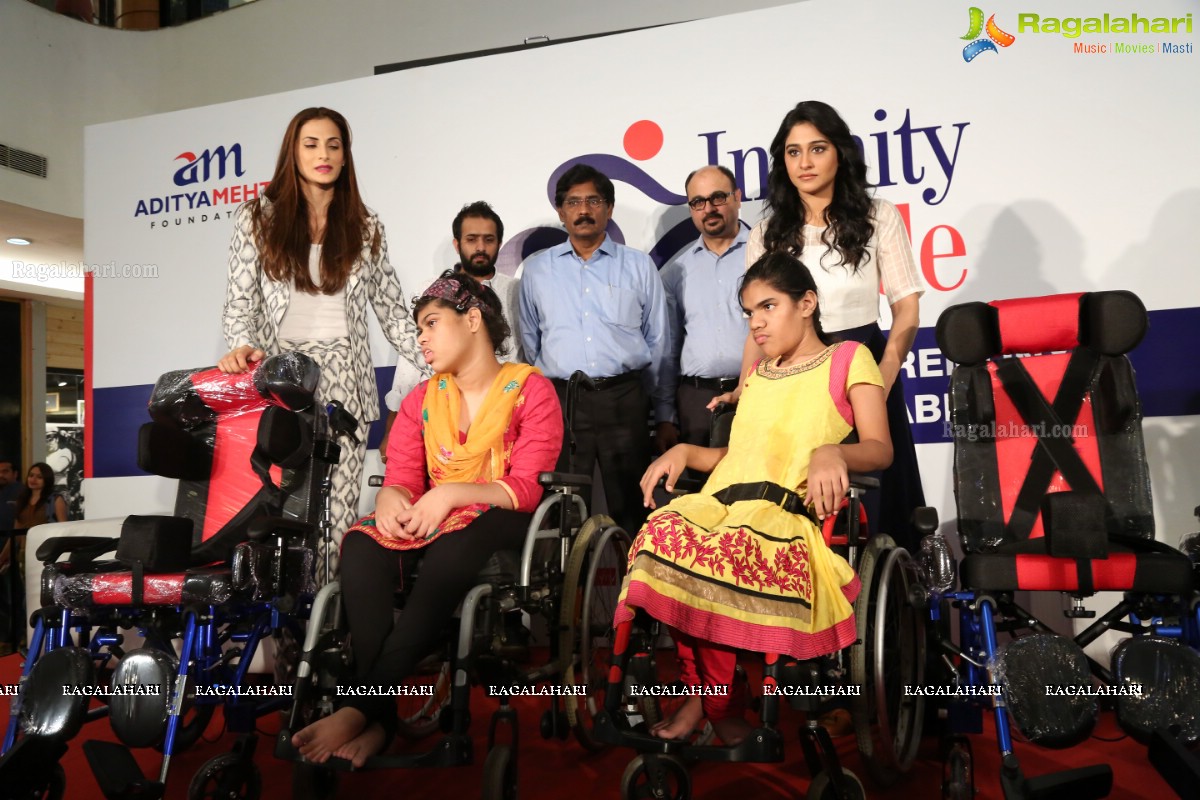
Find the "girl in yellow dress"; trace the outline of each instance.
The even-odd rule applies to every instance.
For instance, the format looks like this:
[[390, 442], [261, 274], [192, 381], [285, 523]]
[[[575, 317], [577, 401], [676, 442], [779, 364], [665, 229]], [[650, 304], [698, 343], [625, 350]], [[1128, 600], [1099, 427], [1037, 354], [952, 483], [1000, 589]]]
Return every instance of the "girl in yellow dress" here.
[[[650, 465], [641, 482], [646, 506], [654, 508], [652, 491], [663, 477], [669, 492], [685, 467], [712, 474], [700, 493], [680, 497], [653, 513], [632, 543], [629, 572], [621, 591], [615, 622], [630, 620], [637, 607], [670, 626], [678, 648], [683, 682], [691, 686], [728, 687], [724, 696], [717, 689], [690, 700], [652, 731], [665, 739], [686, 735], [706, 715], [726, 743], [735, 744], [750, 729], [743, 718], [744, 702], [732, 681], [738, 648], [808, 659], [836, 652], [855, 641], [853, 605], [860, 584], [851, 566], [823, 543], [819, 522], [836, 510], [848, 487], [848, 472], [866, 472], [887, 467], [892, 457], [881, 375], [869, 350], [855, 342], [827, 343], [822, 332], [815, 284], [808, 269], [790, 255], [776, 252], [760, 258], [744, 275], [740, 297], [753, 338], [766, 355], [747, 372], [727, 449], [678, 444]], [[858, 443], [841, 444], [856, 429]]]

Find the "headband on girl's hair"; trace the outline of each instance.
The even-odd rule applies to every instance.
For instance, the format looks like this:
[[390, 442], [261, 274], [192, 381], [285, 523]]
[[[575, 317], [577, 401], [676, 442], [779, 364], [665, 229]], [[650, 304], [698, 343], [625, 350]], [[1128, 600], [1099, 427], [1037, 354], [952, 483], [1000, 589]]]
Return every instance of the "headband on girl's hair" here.
[[459, 278], [444, 275], [436, 280], [426, 289], [421, 298], [435, 298], [450, 303], [458, 312], [463, 312], [470, 308], [476, 308], [486, 315], [493, 313], [482, 301], [468, 290]]

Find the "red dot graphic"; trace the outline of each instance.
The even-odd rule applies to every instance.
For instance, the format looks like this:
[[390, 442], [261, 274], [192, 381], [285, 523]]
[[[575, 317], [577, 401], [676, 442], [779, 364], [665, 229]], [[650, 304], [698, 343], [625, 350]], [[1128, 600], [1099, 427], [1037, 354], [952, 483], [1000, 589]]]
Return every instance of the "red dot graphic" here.
[[626, 153], [634, 160], [643, 161], [654, 157], [661, 149], [663, 142], [663, 132], [658, 124], [650, 120], [641, 120], [630, 125], [625, 134], [623, 142]]

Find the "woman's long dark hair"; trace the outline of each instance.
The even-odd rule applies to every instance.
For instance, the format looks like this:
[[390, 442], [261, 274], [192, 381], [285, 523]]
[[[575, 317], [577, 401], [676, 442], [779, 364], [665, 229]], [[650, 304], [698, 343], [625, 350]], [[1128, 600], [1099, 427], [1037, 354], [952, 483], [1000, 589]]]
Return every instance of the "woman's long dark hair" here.
[[[323, 107], [311, 107], [296, 114], [289, 124], [282, 142], [274, 174], [262, 196], [270, 203], [269, 208], [259, 199], [251, 201], [250, 208], [260, 263], [265, 273], [273, 280], [293, 284], [298, 290], [313, 293], [318, 291], [309, 272], [309, 255], [312, 239], [309, 223], [308, 203], [302, 190], [296, 160], [296, 150], [302, 126], [311, 120], [328, 119], [338, 127], [342, 141], [344, 165], [335, 183], [321, 249], [320, 292], [334, 295], [344, 287], [362, 250], [367, 234], [368, 211], [359, 194], [351, 146], [351, 134], [347, 121], [339, 112]], [[372, 258], [377, 257], [381, 246], [380, 232], [376, 229], [369, 244]]]
[[820, 318], [819, 293], [815, 282], [808, 268], [800, 261], [786, 252], [775, 251], [767, 253], [761, 257], [744, 273], [739, 289], [739, 301], [744, 288], [755, 281], [762, 281], [775, 290], [784, 293], [794, 301], [800, 301], [809, 290], [818, 296], [818, 304], [813, 313], [812, 322], [819, 341], [828, 346], [834, 342], [824, 332]]
[[33, 501], [33, 494], [28, 484], [28, 474], [34, 470], [41, 472], [43, 479], [43, 486], [40, 497], [36, 501], [40, 504], [44, 504], [48, 498], [53, 495], [55, 482], [55, 474], [52, 468], [45, 462], [36, 462], [30, 467], [17, 498], [17, 512], [23, 511], [30, 506]]
[[421, 311], [432, 302], [464, 316], [469, 310], [469, 301], [473, 298], [479, 300], [482, 306], [481, 316], [494, 351], [498, 356], [503, 353], [505, 341], [511, 336], [511, 329], [503, 313], [502, 302], [493, 290], [472, 278], [468, 273], [454, 270], [445, 270], [435, 284], [445, 281], [451, 281], [459, 285], [454, 302], [443, 297], [426, 294], [413, 299], [411, 311], [413, 321], [417, 320]]
[[[770, 148], [771, 165], [768, 177], [768, 195], [765, 205], [770, 214], [764, 236], [764, 244], [767, 251], [787, 250], [799, 258], [803, 250], [803, 226], [808, 222], [826, 225], [821, 241], [840, 254], [843, 263], [855, 272], [871, 258], [865, 247], [874, 233], [865, 161], [846, 124], [834, 108], [820, 101], [803, 101], [796, 105], [783, 119]], [[834, 147], [838, 158], [833, 197], [821, 220], [808, 220], [798, 191], [787, 172], [784, 148], [791, 130], [800, 123], [811, 123]]]

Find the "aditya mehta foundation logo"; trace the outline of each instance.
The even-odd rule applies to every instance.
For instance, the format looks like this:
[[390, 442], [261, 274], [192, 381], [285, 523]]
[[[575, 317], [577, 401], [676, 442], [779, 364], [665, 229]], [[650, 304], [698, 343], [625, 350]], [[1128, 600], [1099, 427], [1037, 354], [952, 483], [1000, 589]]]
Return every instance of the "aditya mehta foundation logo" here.
[[999, 53], [998, 48], [1006, 48], [1014, 43], [1016, 37], [1000, 28], [995, 19], [995, 14], [988, 16], [985, 24], [985, 16], [983, 10], [977, 7], [969, 7], [969, 27], [967, 33], [960, 38], [969, 42], [963, 49], [962, 53], [964, 61], [969, 63], [982, 54], [988, 52]]
[[270, 181], [248, 180], [240, 142], [208, 148], [198, 153], [190, 150], [182, 152], [172, 160], [171, 188], [157, 195], [142, 197], [136, 201], [133, 217], [136, 221], [147, 220], [150, 228], [158, 230], [201, 223], [216, 222], [231, 218], [235, 208], [242, 203], [257, 198]]

